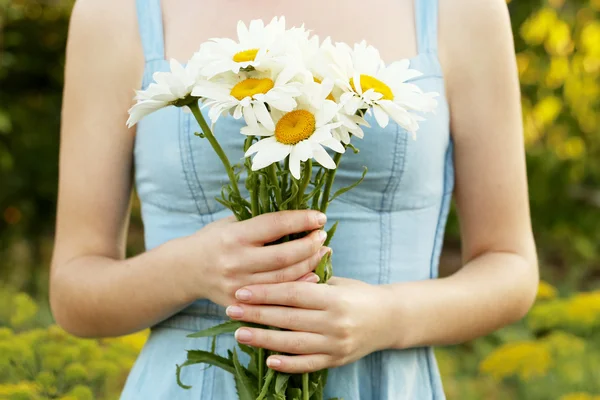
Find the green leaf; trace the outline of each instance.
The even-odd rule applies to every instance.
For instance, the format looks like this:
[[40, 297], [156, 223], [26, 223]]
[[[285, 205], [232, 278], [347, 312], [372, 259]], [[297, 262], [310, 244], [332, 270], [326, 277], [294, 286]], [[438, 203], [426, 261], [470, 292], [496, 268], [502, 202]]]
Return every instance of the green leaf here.
[[256, 400], [261, 400], [265, 399], [265, 396], [267, 396], [271, 385], [271, 382], [276, 372], [272, 369], [269, 369], [266, 375], [264, 385], [263, 383], [262, 389], [259, 396]]
[[194, 364], [203, 363], [215, 366], [233, 374], [234, 372], [234, 367], [230, 360], [215, 354], [206, 351], [200, 350], [188, 350], [187, 353], [187, 361]]
[[216, 340], [217, 336], [214, 336], [212, 339], [211, 347], [211, 351], [210, 352], [214, 354], [216, 353]]
[[337, 229], [339, 222], [340, 221], [336, 221], [334, 225], [327, 231], [327, 237], [323, 245], [324, 246], [328, 246], [334, 235]]
[[328, 281], [326, 280], [327, 274], [327, 264], [330, 264], [331, 252], [327, 252], [322, 258], [319, 263], [314, 272], [320, 278], [319, 282], [321, 283], [325, 283]]
[[359, 185], [364, 179], [368, 171], [368, 170], [367, 166], [363, 167], [363, 172], [361, 178], [353, 184], [346, 187], [342, 188], [335, 192], [333, 196], [329, 199], [329, 203], [331, 203], [334, 199]]
[[302, 390], [298, 388], [289, 388], [287, 391], [287, 396], [289, 400], [301, 400], [302, 398]]
[[284, 209], [285, 206], [293, 200], [295, 199], [298, 192], [298, 186], [295, 181], [296, 180], [292, 180], [292, 192], [290, 196], [280, 205], [280, 209]]
[[233, 374], [235, 373], [234, 366], [230, 360], [212, 353], [201, 350], [189, 350], [187, 353], [187, 359], [182, 365], [176, 365], [176, 372], [177, 384], [184, 389], [189, 389], [192, 387], [182, 383], [180, 377], [181, 371], [184, 367], [197, 364], [206, 364], [218, 367]]
[[191, 334], [187, 335], [187, 337], [194, 338], [210, 337], [219, 335], [227, 333], [231, 333], [242, 327], [254, 327], [254, 324], [247, 323], [239, 321], [235, 321], [231, 320], [221, 324], [198, 332]]
[[304, 202], [307, 202], [314, 197], [314, 196], [319, 197], [321, 190], [321, 189], [325, 182], [325, 179], [319, 179], [319, 173], [317, 173], [317, 177], [315, 179], [315, 186], [313, 190], [308, 194], [304, 196]]
[[238, 358], [236, 349], [234, 347], [232, 357], [233, 363], [235, 370], [235, 377], [236, 389], [238, 394], [239, 400], [255, 400], [257, 396], [258, 389], [253, 380], [246, 374], [247, 370], [243, 367], [241, 365]]
[[248, 365], [248, 368], [249, 372], [255, 376], [258, 376], [258, 364], [257, 366], [258, 349], [239, 343], [238, 344], [238, 345], [243, 352], [250, 356], [250, 361]]
[[284, 394], [286, 391], [289, 379], [291, 375], [289, 374], [281, 373], [277, 373], [277, 375], [275, 385], [275, 393], [278, 394]]
[[353, 150], [354, 154], [358, 154], [360, 151], [360, 150], [350, 143], [349, 142], [346, 146], [347, 148], [351, 148]]

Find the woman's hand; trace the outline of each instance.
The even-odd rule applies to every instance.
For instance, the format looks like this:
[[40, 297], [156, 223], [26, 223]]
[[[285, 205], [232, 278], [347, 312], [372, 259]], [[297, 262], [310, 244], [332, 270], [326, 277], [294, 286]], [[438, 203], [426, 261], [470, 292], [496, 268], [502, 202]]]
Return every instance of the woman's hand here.
[[[291, 282], [301, 279], [310, 282], [317, 282], [318, 278], [312, 272], [329, 249], [322, 247], [327, 234], [321, 229], [326, 221], [325, 215], [316, 211], [306, 210], [304, 211], [285, 211], [265, 214], [240, 223], [233, 218], [228, 218], [211, 223], [193, 235], [175, 240], [176, 246], [172, 251], [176, 260], [191, 299], [207, 298], [216, 303], [225, 306], [235, 302], [234, 293], [243, 286], [257, 284]], [[290, 234], [315, 230], [303, 238], [276, 245], [266, 245]]]
[[233, 319], [277, 327], [288, 330], [284, 331], [250, 328], [241, 328], [236, 331], [235, 338], [241, 343], [291, 355], [274, 355], [269, 357], [267, 361], [268, 366], [275, 370], [288, 373], [297, 373], [310, 372], [348, 364], [372, 352], [389, 347], [385, 332], [386, 321], [391, 317], [385, 313], [386, 305], [391, 299], [387, 287], [370, 285], [359, 281], [339, 278], [332, 278], [326, 286], [301, 282], [251, 286], [240, 289], [236, 294], [238, 303], [227, 308], [227, 314]]

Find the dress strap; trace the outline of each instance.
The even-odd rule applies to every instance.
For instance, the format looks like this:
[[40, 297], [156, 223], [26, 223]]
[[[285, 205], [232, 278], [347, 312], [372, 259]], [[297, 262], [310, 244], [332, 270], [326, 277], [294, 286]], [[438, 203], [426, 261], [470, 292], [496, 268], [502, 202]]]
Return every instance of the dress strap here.
[[416, 24], [419, 53], [436, 53], [438, 48], [437, 44], [438, 40], [438, 17], [439, 7], [438, 0], [415, 0]]
[[143, 49], [146, 62], [165, 59], [163, 25], [161, 4], [161, 0], [136, 0], [138, 22]]

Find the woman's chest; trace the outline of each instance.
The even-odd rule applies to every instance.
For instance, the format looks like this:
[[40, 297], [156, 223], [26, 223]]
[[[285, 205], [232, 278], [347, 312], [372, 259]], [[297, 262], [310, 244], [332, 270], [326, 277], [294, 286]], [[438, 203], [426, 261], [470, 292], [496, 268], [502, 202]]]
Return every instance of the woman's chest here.
[[364, 40], [379, 49], [385, 61], [389, 62], [403, 58], [408, 58], [417, 54], [415, 19], [413, 0], [381, 0], [370, 2], [359, 0], [305, 0], [301, 1], [271, 0], [244, 1], [240, 0], [222, 0], [206, 2], [187, 0], [163, 0], [163, 9], [167, 58], [188, 59], [198, 48], [197, 44], [215, 37], [236, 37], [236, 27], [239, 20], [247, 22], [253, 19], [261, 19], [266, 22], [277, 16], [285, 16], [288, 26], [299, 26], [303, 24], [316, 34], [323, 37], [330, 36], [336, 41], [355, 43]]

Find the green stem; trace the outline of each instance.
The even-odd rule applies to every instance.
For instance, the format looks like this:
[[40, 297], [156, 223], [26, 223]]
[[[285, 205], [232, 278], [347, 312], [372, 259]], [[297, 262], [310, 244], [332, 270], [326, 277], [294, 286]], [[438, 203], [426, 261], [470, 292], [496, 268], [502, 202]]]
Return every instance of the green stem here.
[[304, 164], [304, 170], [302, 175], [302, 179], [300, 185], [297, 195], [296, 203], [297, 205], [296, 209], [300, 209], [302, 205], [302, 201], [305, 194], [306, 189], [309, 185], [312, 174], [312, 159], [309, 158]]
[[233, 169], [225, 153], [215, 137], [203, 116], [198, 105], [197, 100], [188, 105], [202, 130], [204, 135], [208, 140], [223, 164], [228, 175], [234, 192], [237, 197], [241, 199], [241, 196]]
[[251, 206], [252, 216], [255, 217], [259, 215], [260, 214], [259, 201], [259, 185], [257, 184], [250, 193], [251, 195]]
[[309, 381], [309, 374], [307, 373], [303, 373], [302, 376], [302, 390], [303, 400], [309, 400], [310, 396]]
[[275, 162], [268, 167], [268, 168], [267, 172], [272, 185], [274, 186], [275, 195], [277, 203], [277, 207], [279, 208], [279, 206], [283, 203], [282, 196], [281, 188], [277, 176]]
[[328, 206], [330, 193], [338, 167], [340, 163], [341, 159], [343, 153], [336, 153], [334, 157], [334, 161], [337, 167], [326, 172], [327, 176], [324, 190], [322, 198], [321, 203], [320, 211], [324, 213], [326, 212]]
[[289, 157], [286, 157], [284, 165], [283, 171], [287, 171], [287, 173], [284, 173], [282, 177], [282, 182], [281, 187], [282, 195], [284, 198], [287, 194], [288, 187], [289, 171]]
[[258, 379], [259, 383], [258, 385], [259, 389], [263, 385], [265, 357], [265, 352], [263, 348], [258, 348]]

